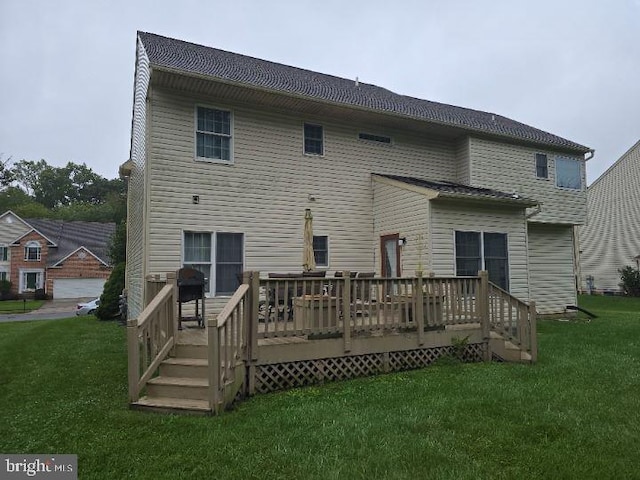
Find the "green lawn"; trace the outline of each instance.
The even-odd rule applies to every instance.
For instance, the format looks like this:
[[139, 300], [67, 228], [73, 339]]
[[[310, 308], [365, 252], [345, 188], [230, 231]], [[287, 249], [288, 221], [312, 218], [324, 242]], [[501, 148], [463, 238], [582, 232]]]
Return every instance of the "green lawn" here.
[[44, 301], [42, 300], [28, 300], [25, 302], [22, 300], [5, 300], [0, 302], [0, 314], [17, 313], [21, 313], [28, 312], [39, 309], [43, 305]]
[[640, 300], [608, 297], [581, 298], [583, 305], [601, 316], [589, 322], [584, 318], [566, 322], [547, 320], [539, 323], [539, 361], [535, 366], [493, 363], [448, 365], [254, 397], [222, 417], [182, 417], [135, 412], [127, 410], [125, 330], [114, 323], [84, 319], [0, 324], [0, 453], [78, 453], [80, 478], [219, 479], [306, 479], [483, 478], [618, 479], [639, 478], [640, 426]]

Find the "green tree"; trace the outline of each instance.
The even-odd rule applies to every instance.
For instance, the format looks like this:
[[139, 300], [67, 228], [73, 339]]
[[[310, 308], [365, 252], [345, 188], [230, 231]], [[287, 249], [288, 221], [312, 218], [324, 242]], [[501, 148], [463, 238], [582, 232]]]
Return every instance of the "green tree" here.
[[119, 263], [113, 270], [109, 278], [105, 284], [103, 292], [100, 298], [100, 304], [96, 312], [96, 316], [102, 320], [108, 320], [117, 316], [119, 312], [119, 298], [125, 286], [125, 263]]
[[122, 222], [117, 225], [116, 229], [110, 240], [108, 252], [111, 261], [114, 265], [126, 262], [126, 254], [127, 234], [126, 223]]

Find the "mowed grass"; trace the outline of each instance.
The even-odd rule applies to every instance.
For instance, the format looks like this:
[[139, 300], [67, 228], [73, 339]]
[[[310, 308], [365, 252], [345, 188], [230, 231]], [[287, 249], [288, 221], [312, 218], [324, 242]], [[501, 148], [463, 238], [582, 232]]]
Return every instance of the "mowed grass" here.
[[0, 314], [16, 313], [20, 313], [29, 312], [38, 309], [43, 305], [44, 301], [42, 300], [28, 300], [25, 302], [22, 300], [5, 300], [0, 302]]
[[593, 297], [581, 299], [583, 305], [601, 316], [589, 322], [583, 317], [567, 322], [548, 320], [539, 322], [539, 361], [535, 366], [496, 363], [446, 365], [254, 397], [221, 417], [185, 417], [134, 412], [127, 409], [125, 330], [113, 323], [102, 323], [91, 318], [0, 324], [0, 451], [4, 453], [78, 453], [80, 478], [217, 479], [355, 479], [449, 478], [453, 479], [572, 478], [640, 478], [640, 299]]

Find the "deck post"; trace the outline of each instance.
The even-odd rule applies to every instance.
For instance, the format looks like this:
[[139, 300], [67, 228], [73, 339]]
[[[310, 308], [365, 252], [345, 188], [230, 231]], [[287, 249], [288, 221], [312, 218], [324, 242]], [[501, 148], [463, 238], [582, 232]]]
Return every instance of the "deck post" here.
[[[169, 307], [166, 312], [171, 316], [167, 320], [168, 338], [174, 337], [174, 345], [171, 350], [172, 354], [175, 353], [175, 347], [177, 343], [178, 319], [178, 294], [177, 277], [176, 272], [167, 272], [166, 277], [167, 284], [172, 285], [173, 289]], [[204, 314], [204, 306], [203, 308], [203, 316]]]
[[530, 301], [529, 306], [530, 337], [530, 349], [531, 361], [532, 363], [537, 361], [537, 318], [536, 305], [535, 301]]
[[343, 327], [344, 351], [348, 353], [351, 349], [351, 334], [350, 330], [351, 326], [351, 314], [352, 310], [351, 305], [351, 296], [350, 273], [349, 271], [343, 271], [343, 279], [344, 283], [342, 299]]
[[484, 360], [486, 361], [490, 361], [492, 357], [490, 347], [490, 323], [489, 298], [488, 271], [483, 270], [479, 272], [479, 294], [477, 295], [478, 309], [480, 315], [482, 336], [485, 343]]
[[139, 355], [138, 332], [138, 318], [127, 319], [127, 332], [128, 354], [128, 371], [129, 401], [132, 402], [136, 402], [139, 398], [139, 394], [138, 385], [140, 372], [139, 368]]
[[217, 323], [217, 319], [211, 317], [207, 322], [208, 348], [208, 391], [209, 407], [214, 414], [219, 413], [220, 403], [219, 399], [220, 383], [219, 372], [220, 374], [220, 352], [219, 333]]
[[259, 271], [249, 272], [249, 277], [245, 279], [245, 283], [249, 283], [250, 287], [247, 298], [249, 303], [245, 307], [246, 321], [245, 325], [246, 329], [246, 344], [247, 352], [245, 360], [247, 374], [246, 375], [245, 392], [249, 395], [255, 394], [255, 373], [256, 369], [255, 365], [258, 358], [258, 347], [257, 342], [259, 318], [259, 301], [260, 275]]
[[424, 344], [424, 304], [423, 277], [423, 273], [420, 269], [415, 272], [416, 276], [416, 295], [414, 295], [415, 307], [414, 311], [417, 330], [418, 345], [421, 346]]

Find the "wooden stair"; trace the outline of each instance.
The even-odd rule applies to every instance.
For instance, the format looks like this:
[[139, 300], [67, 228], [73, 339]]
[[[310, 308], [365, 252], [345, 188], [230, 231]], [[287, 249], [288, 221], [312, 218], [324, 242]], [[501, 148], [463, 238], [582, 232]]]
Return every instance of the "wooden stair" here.
[[209, 386], [207, 376], [208, 366], [206, 345], [178, 344], [175, 350], [175, 356], [165, 359], [160, 365], [158, 375], [147, 382], [146, 395], [130, 405], [132, 409], [169, 413], [175, 413], [201, 415], [212, 414], [208, 399], [208, 390]]
[[512, 342], [505, 338], [499, 333], [492, 330], [490, 333], [490, 338], [489, 343], [491, 352], [505, 361], [520, 363], [531, 363], [532, 359], [531, 355]]

